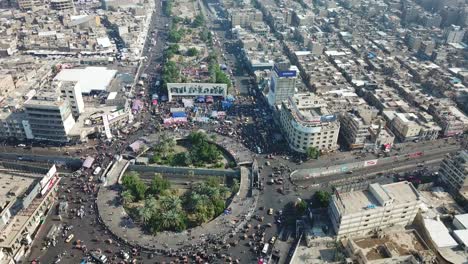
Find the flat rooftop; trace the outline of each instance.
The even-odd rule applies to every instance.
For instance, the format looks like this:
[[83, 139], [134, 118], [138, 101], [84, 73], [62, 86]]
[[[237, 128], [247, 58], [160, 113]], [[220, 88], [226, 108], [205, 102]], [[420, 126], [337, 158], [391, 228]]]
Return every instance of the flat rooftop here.
[[[377, 207], [381, 206], [378, 201], [376, 197], [368, 190], [363, 190], [361, 191], [356, 191], [340, 193], [339, 196], [345, 208], [346, 214], [350, 214], [355, 213], [369, 209], [368, 205]], [[382, 189], [393, 199], [395, 204], [411, 202], [419, 199], [419, 195], [412, 185], [408, 182], [404, 181], [405, 182], [400, 182], [383, 185], [381, 185]]]
[[92, 91], [106, 91], [108, 87], [114, 78], [117, 73], [116, 70], [107, 69], [106, 67], [85, 67], [87, 68], [71, 69], [63, 69], [55, 76], [54, 80], [59, 81], [67, 81], [78, 82], [83, 94], [88, 94]]
[[6, 169], [0, 167], [0, 207], [2, 207], [11, 201], [16, 200], [20, 196], [22, 196], [35, 181], [39, 179], [39, 174], [36, 179], [36, 177], [16, 175], [10, 172]]

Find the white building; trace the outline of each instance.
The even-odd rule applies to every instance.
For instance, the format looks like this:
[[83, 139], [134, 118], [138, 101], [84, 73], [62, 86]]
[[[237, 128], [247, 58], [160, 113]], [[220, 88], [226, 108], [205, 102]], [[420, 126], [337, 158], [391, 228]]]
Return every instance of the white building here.
[[281, 105], [282, 102], [288, 100], [288, 98], [294, 95], [296, 86], [297, 76], [299, 72], [298, 68], [296, 66], [292, 66], [286, 62], [284, 63], [279, 63], [275, 64], [270, 81], [270, 85], [268, 95], [268, 101], [271, 106], [276, 106]]
[[67, 99], [70, 102], [72, 111], [74, 116], [77, 117], [84, 112], [84, 103], [82, 95], [82, 91], [79, 82], [67, 81], [58, 81], [60, 82], [55, 82], [55, 84], [60, 92], [62, 97]]
[[32, 133], [35, 139], [63, 142], [68, 142], [70, 139], [69, 134], [75, 124], [75, 121], [72, 114], [70, 102], [69, 101], [58, 96], [55, 91], [50, 93], [43, 93], [38, 95], [33, 99], [27, 102], [24, 106]]
[[446, 38], [446, 43], [458, 43], [462, 42], [465, 32], [465, 30], [459, 26], [453, 25], [452, 25], [446, 30], [445, 34]]
[[322, 151], [332, 151], [338, 148], [337, 143], [340, 125], [335, 114], [329, 112], [326, 102], [313, 94], [297, 94], [282, 103], [280, 114], [280, 121], [283, 133], [289, 144], [290, 148], [298, 152], [304, 153], [309, 147], [314, 147]]
[[329, 212], [334, 229], [338, 237], [349, 236], [361, 236], [373, 231], [377, 231], [395, 225], [400, 225], [405, 226], [411, 224], [419, 210], [421, 202], [420, 195], [411, 183], [405, 181], [383, 185], [377, 183], [369, 185], [368, 189], [364, 190], [341, 193], [338, 190], [332, 197], [329, 208]]

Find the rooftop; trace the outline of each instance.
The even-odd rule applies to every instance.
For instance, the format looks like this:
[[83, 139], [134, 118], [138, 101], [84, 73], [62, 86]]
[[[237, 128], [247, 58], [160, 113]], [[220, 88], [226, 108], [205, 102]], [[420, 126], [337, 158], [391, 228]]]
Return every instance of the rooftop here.
[[117, 72], [116, 70], [111, 70], [104, 67], [85, 67], [87, 68], [75, 69], [63, 69], [55, 76], [54, 80], [63, 81], [71, 81], [78, 82], [80, 86], [83, 94], [88, 94], [92, 91], [106, 91], [111, 82], [114, 78]]
[[[365, 190], [339, 193], [339, 199], [344, 207], [346, 214], [350, 214], [372, 209], [381, 206], [378, 198], [368, 189]], [[412, 184], [408, 182], [404, 181], [405, 182], [400, 182], [383, 185], [378, 185], [381, 186], [381, 192], [385, 193], [386, 199], [382, 199], [385, 201], [391, 198], [395, 204], [401, 203], [405, 203], [414, 201], [419, 200], [419, 194]]]

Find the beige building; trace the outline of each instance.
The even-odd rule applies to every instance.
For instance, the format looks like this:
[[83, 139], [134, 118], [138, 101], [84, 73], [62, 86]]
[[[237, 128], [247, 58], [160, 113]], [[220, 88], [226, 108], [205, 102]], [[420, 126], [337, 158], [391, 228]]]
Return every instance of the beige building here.
[[62, 11], [67, 11], [74, 12], [75, 10], [75, 8], [73, 0], [50, 0], [50, 7], [55, 10]]
[[452, 156], [447, 156], [443, 161], [440, 168], [439, 172], [440, 178], [451, 190], [456, 192], [460, 191], [463, 192], [468, 190], [468, 150], [463, 150]]
[[[47, 214], [52, 207], [57, 198], [58, 184], [60, 181], [54, 165], [46, 175], [37, 175], [30, 173], [24, 172], [24, 176], [16, 171], [14, 174], [7, 173], [7, 169], [3, 168], [0, 173], [0, 186], [4, 186], [0, 190], [0, 263], [7, 264], [21, 263], [24, 256], [28, 254], [37, 231], [41, 224], [41, 221]], [[19, 203], [22, 207], [16, 207]]]
[[340, 134], [346, 145], [351, 149], [360, 149], [364, 148], [365, 144], [369, 142], [370, 138], [369, 125], [365, 123], [363, 119], [352, 113], [346, 112], [342, 114], [341, 113], [340, 118], [341, 127]]
[[233, 27], [238, 26], [245, 27], [249, 27], [255, 22], [261, 22], [263, 21], [263, 17], [262, 12], [256, 9], [232, 9], [234, 10], [230, 10], [230, 14], [231, 26]]
[[34, 8], [35, 7], [40, 6], [44, 4], [44, 1], [40, 0], [17, 0], [18, 5], [20, 9], [25, 10], [30, 10]]
[[405, 181], [383, 185], [377, 183], [371, 184], [364, 190], [345, 192], [336, 191], [332, 198], [329, 208], [329, 212], [334, 229], [338, 237], [343, 237], [362, 236], [374, 231], [378, 231], [396, 225], [400, 225], [405, 226], [411, 224], [419, 210], [421, 202], [419, 193], [411, 183]]
[[0, 71], [0, 99], [9, 96], [10, 92], [14, 90], [15, 88], [15, 86], [13, 78], [11, 74], [2, 74]]
[[338, 148], [337, 143], [340, 125], [335, 114], [329, 112], [325, 101], [313, 94], [297, 94], [291, 97], [287, 101], [283, 101], [280, 111], [280, 121], [283, 133], [289, 144], [290, 148], [298, 152], [304, 153], [309, 147], [314, 147], [322, 151], [332, 151]]

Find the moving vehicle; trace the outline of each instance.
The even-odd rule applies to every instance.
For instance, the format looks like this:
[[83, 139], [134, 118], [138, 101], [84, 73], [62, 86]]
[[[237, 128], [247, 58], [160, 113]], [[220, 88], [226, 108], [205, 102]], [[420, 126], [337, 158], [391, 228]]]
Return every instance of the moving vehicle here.
[[101, 172], [102, 168], [101, 167], [97, 167], [93, 172], [93, 175], [97, 175]]
[[269, 208], [268, 213], [268, 215], [272, 215], [273, 213], [273, 208]]
[[269, 245], [270, 244], [266, 243], [263, 248], [262, 251], [263, 254], [267, 254], [269, 249]]
[[66, 243], [70, 243], [74, 237], [74, 234], [70, 234], [66, 239], [65, 241]]

